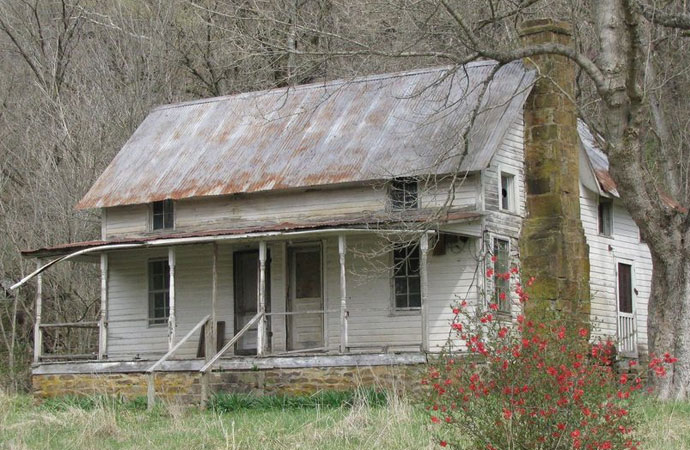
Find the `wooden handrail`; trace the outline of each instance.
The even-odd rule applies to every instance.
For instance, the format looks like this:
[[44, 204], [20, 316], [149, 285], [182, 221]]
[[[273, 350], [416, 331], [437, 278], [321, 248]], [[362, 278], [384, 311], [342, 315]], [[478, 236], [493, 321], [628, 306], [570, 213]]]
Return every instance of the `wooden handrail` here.
[[100, 322], [96, 321], [91, 322], [81, 322], [59, 323], [43, 323], [39, 325], [42, 328], [59, 328], [63, 327], [68, 328], [98, 328]]
[[171, 356], [199, 329], [210, 319], [211, 315], [209, 314], [202, 319], [178, 342], [162, 357], [159, 360], [146, 370], [147, 373], [152, 373], [164, 362]]
[[242, 337], [246, 331], [260, 319], [264, 314], [259, 312], [227, 343], [225, 344], [223, 348], [214, 355], [199, 371], [202, 375], [206, 373], [220, 357]]

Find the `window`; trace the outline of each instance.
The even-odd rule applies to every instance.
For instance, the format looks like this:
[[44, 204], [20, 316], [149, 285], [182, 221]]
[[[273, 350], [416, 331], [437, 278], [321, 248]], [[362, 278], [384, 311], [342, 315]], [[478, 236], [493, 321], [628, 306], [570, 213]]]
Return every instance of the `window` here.
[[420, 262], [420, 254], [418, 244], [414, 244], [394, 249], [393, 254], [393, 278], [395, 302], [395, 310], [403, 310], [417, 308], [421, 306]]
[[170, 271], [167, 259], [150, 260], [148, 264], [149, 283], [148, 281], [149, 303], [149, 325], [164, 324], [167, 322], [169, 315], [169, 275]]
[[390, 185], [390, 192], [391, 208], [394, 210], [404, 210], [419, 208], [418, 195], [418, 182], [414, 179], [405, 178], [393, 180]]
[[619, 312], [624, 313], [633, 314], [632, 282], [632, 266], [628, 264], [618, 263], [618, 306]]
[[153, 230], [170, 229], [174, 229], [174, 205], [172, 200], [168, 199], [168, 200], [153, 202], [152, 207], [153, 213], [152, 228]]
[[500, 209], [510, 211], [515, 211], [515, 193], [514, 195], [515, 187], [515, 176], [512, 174], [501, 172], [500, 179]]
[[612, 211], [613, 203], [611, 199], [601, 198], [601, 196], [599, 200], [598, 211], [598, 228], [599, 234], [606, 236], [612, 236]]
[[[495, 275], [502, 275], [510, 272], [510, 264], [509, 241], [503, 239], [495, 238], [494, 241], [493, 256], [495, 257], [494, 268]], [[498, 304], [500, 312], [511, 313], [510, 290], [510, 279], [498, 276], [495, 276], [495, 294], [494, 302]]]

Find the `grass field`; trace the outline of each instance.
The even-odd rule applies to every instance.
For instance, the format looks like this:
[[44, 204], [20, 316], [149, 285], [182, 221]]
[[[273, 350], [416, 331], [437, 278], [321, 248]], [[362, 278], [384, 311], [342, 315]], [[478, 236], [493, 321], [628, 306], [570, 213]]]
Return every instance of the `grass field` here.
[[[425, 413], [394, 397], [386, 406], [372, 406], [365, 401], [357, 402], [351, 407], [322, 406], [281, 408], [271, 405], [238, 406], [237, 410], [222, 413], [164, 404], [150, 412], [143, 409], [141, 403], [125, 404], [104, 400], [87, 403], [53, 402], [36, 406], [28, 395], [8, 395], [0, 392], [0, 448], [15, 449], [137, 449], [141, 448], [186, 449], [218, 448], [243, 449], [412, 449], [440, 448], [432, 443]], [[658, 405], [652, 403], [642, 406], [641, 413], [645, 420], [640, 434], [645, 442], [644, 448], [661, 450], [690, 449], [690, 403]]]

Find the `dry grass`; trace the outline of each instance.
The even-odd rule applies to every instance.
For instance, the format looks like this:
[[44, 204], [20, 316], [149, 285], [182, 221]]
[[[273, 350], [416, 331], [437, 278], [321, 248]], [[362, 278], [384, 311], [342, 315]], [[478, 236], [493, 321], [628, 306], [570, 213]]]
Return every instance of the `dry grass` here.
[[[395, 397], [386, 407], [374, 407], [362, 402], [350, 408], [330, 408], [275, 410], [248, 410], [230, 413], [216, 413], [172, 405], [164, 405], [150, 412], [113, 402], [104, 401], [91, 408], [75, 406], [55, 407], [35, 405], [31, 397], [24, 395], [8, 395], [0, 392], [0, 449], [47, 449], [51, 448], [108, 449], [162, 448], [169, 449], [218, 449], [359, 449], [363, 448], [402, 449], [429, 449], [438, 447], [432, 443], [424, 413]], [[655, 450], [690, 449], [690, 403], [664, 404], [647, 403], [639, 411], [645, 421], [640, 435], [645, 441], [644, 448]]]

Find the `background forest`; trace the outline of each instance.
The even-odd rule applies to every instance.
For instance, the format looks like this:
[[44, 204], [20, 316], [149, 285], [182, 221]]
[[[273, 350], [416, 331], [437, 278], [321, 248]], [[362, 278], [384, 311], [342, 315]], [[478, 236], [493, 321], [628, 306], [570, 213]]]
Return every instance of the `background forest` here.
[[[33, 270], [35, 262], [21, 259], [20, 250], [98, 238], [101, 230], [98, 211], [76, 211], [73, 207], [151, 109], [160, 104], [428, 66], [458, 64], [475, 55], [458, 32], [458, 24], [438, 0], [0, 0], [0, 385], [20, 390], [26, 387], [31, 350], [34, 294], [31, 285], [17, 291], [8, 290], [12, 283]], [[690, 88], [689, 52], [684, 30], [667, 27], [645, 27], [648, 63], [645, 79], [646, 121], [643, 127], [648, 172], [662, 181], [673, 176], [666, 189], [682, 204], [688, 204], [690, 165], [690, 107], [683, 94]], [[595, 61], [600, 46], [594, 28], [592, 0], [457, 0], [450, 3], [465, 16], [486, 47], [509, 50], [520, 44], [515, 26], [528, 18], [558, 17], [574, 24], [577, 50]], [[72, 322], [98, 317], [98, 267], [67, 263], [49, 270], [44, 279], [43, 322]], [[582, 72], [578, 77], [577, 101], [583, 115], [596, 127], [601, 103], [590, 80]], [[91, 350], [94, 340], [83, 330], [76, 334], [46, 336], [44, 345], [80, 353]], [[681, 14], [687, 11], [686, 1], [669, 1], [659, 5]], [[655, 152], [662, 145], [671, 151]]]

